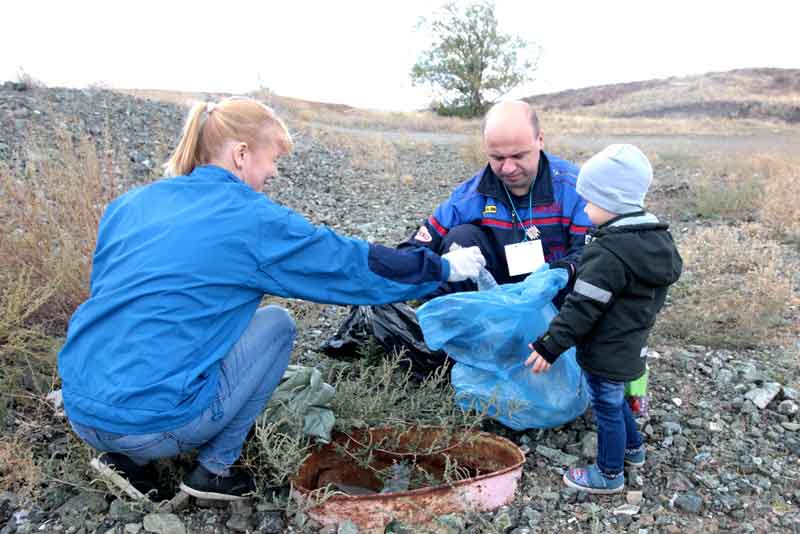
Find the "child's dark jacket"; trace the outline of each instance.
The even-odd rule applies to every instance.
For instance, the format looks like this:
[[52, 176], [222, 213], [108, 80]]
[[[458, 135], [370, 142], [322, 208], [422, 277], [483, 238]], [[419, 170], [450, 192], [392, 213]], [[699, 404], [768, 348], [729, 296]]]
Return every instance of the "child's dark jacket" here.
[[682, 260], [667, 229], [668, 225], [659, 222], [653, 214], [638, 212], [616, 217], [589, 234], [577, 272], [577, 278], [573, 292], [568, 295], [559, 313], [552, 321], [547, 332], [533, 344], [538, 353], [552, 364], [560, 354], [572, 346], [576, 346], [578, 364], [586, 371], [614, 381], [632, 381], [644, 374], [645, 369], [648, 335], [665, 300], [668, 286], [677, 281], [682, 271]]

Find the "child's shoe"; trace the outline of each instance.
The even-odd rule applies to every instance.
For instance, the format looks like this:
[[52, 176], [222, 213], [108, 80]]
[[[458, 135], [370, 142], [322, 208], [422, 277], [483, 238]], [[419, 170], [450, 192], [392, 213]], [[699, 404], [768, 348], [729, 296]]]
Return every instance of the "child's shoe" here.
[[644, 465], [646, 457], [646, 448], [644, 444], [643, 444], [637, 448], [629, 449], [625, 449], [625, 453], [624, 460], [625, 464], [634, 467], [640, 467]]
[[583, 491], [594, 494], [611, 494], [623, 492], [625, 483], [624, 472], [612, 478], [609, 478], [603, 475], [596, 463], [588, 466], [576, 468], [570, 468], [564, 476], [563, 479], [567, 486]]

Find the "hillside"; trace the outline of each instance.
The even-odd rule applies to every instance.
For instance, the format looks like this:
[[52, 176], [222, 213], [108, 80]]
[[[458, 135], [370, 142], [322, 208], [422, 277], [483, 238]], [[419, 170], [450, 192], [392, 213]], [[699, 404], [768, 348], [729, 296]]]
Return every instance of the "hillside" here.
[[800, 123], [800, 69], [773, 69], [764, 68], [736, 70], [685, 77], [680, 77], [595, 86], [529, 97], [525, 99], [540, 109], [621, 118], [639, 117], [656, 118], [723, 118], [771, 120], [792, 123]]
[[[772, 69], [592, 88], [538, 97], [549, 152], [578, 163], [611, 142], [636, 142], [651, 159], [655, 173], [647, 207], [669, 226], [684, 260], [684, 271], [660, 315], [650, 343], [650, 414], [640, 420], [648, 448], [646, 466], [626, 470], [627, 492], [614, 496], [589, 496], [564, 486], [561, 477], [567, 466], [595, 460], [597, 435], [591, 411], [558, 428], [514, 431], [488, 419], [477, 424], [482, 429], [511, 439], [527, 456], [514, 502], [495, 511], [442, 515], [433, 531], [450, 534], [580, 532], [714, 533], [719, 532], [798, 532], [800, 509], [800, 207], [790, 199], [800, 197], [797, 127], [773, 117], [721, 118], [711, 115], [704, 96], [737, 102], [756, 100], [768, 105], [799, 106], [797, 72], [779, 79]], [[55, 363], [71, 314], [86, 297], [98, 220], [110, 199], [160, 178], [160, 166], [179, 137], [188, 99], [214, 100], [223, 95], [193, 92], [26, 87], [11, 82], [0, 85], [0, 350], [0, 534], [43, 532], [83, 534], [168, 533], [275, 533], [354, 532], [351, 524], [323, 528], [292, 498], [285, 477], [275, 482], [276, 474], [293, 473], [306, 444], [279, 432], [255, 432], [242, 461], [257, 472], [260, 493], [246, 504], [228, 506], [190, 499], [176, 490], [193, 456], [157, 461], [162, 502], [135, 502], [98, 480], [87, 464], [95, 452], [78, 440], [50, 392], [61, 386]], [[287, 122], [296, 142], [294, 151], [279, 161], [279, 176], [265, 188], [268, 198], [342, 234], [392, 246], [409, 237], [456, 185], [486, 164], [480, 140], [480, 121], [436, 117], [427, 112], [390, 113], [303, 101], [260, 93]], [[448, 387], [415, 385], [397, 368], [386, 367], [378, 344], [365, 347], [347, 363], [328, 358], [319, 348], [337, 330], [350, 310], [345, 307], [268, 296], [264, 302], [288, 307], [298, 324], [292, 362], [318, 368], [327, 382], [336, 385], [337, 419], [342, 429], [411, 421], [452, 407], [453, 394]], [[688, 119], [676, 113], [655, 120], [646, 114], [682, 100]], [[418, 528], [395, 522], [385, 532], [421, 532]]]

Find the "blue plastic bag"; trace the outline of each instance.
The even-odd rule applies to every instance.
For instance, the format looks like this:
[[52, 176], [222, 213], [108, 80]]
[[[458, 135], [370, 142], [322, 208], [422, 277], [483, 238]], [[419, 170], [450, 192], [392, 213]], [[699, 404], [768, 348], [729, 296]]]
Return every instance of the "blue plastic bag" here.
[[523, 363], [530, 353], [528, 344], [544, 333], [557, 311], [551, 302], [558, 291], [566, 285], [567, 275], [563, 269], [550, 270], [544, 266], [519, 283], [502, 285], [487, 291], [456, 293], [436, 298], [422, 305], [416, 312], [427, 346], [434, 350], [442, 349], [457, 362], [452, 369], [451, 381], [460, 405], [465, 408], [487, 409], [490, 416], [516, 430], [531, 428], [551, 428], [573, 420], [586, 410], [589, 400], [581, 371], [575, 359], [574, 348], [563, 353], [547, 373], [534, 374]]

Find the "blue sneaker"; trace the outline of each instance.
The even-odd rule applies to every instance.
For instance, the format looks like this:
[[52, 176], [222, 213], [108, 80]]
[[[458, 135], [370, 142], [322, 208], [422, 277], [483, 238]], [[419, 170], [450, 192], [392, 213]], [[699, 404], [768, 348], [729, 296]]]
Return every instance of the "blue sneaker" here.
[[576, 468], [570, 468], [564, 476], [563, 479], [567, 486], [583, 491], [594, 494], [614, 494], [624, 491], [625, 478], [623, 472], [612, 478], [607, 478], [604, 474], [603, 476], [596, 463], [588, 466]]
[[634, 467], [640, 467], [644, 465], [646, 457], [646, 448], [644, 443], [637, 448], [629, 449], [625, 449], [624, 461], [626, 465]]

